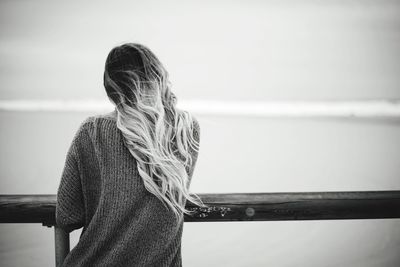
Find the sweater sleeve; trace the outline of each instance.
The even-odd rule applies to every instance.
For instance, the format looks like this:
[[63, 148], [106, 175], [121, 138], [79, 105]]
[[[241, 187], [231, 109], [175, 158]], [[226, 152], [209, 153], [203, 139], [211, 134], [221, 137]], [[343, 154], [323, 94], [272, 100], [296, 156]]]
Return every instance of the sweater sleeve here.
[[75, 135], [69, 148], [66, 155], [65, 164], [62, 173], [60, 182], [57, 193], [56, 216], [56, 224], [68, 232], [70, 232], [83, 226], [85, 216], [84, 201], [82, 189], [81, 180], [78, 162], [79, 161], [78, 152], [78, 145], [84, 130], [83, 125], [81, 126]]

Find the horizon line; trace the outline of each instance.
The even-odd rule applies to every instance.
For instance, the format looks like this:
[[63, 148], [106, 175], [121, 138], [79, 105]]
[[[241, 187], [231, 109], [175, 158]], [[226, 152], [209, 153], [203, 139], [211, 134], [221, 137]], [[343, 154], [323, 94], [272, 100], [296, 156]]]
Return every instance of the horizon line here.
[[[235, 101], [210, 100], [178, 100], [177, 108], [203, 115], [242, 116], [271, 117], [352, 117], [375, 118], [379, 117], [392, 118], [400, 118], [400, 100], [352, 100], [344, 101], [340, 100], [320, 101]], [[111, 111], [114, 107], [111, 102], [107, 101], [91, 99], [71, 100], [63, 99], [35, 100], [15, 99], [17, 100], [0, 100], [0, 111], [23, 112], [74, 112]]]

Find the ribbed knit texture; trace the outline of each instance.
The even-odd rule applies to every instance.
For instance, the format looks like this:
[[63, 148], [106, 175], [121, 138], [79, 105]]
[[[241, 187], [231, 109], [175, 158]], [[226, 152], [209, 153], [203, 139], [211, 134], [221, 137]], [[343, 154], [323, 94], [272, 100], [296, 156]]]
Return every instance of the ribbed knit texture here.
[[[122, 134], [116, 126], [115, 111], [107, 114], [88, 117], [80, 126], [74, 137], [66, 156], [65, 164], [57, 194], [56, 219], [57, 225], [69, 232], [83, 226], [82, 234], [78, 243], [66, 257], [63, 266], [162, 266], [182, 266], [181, 247], [181, 242], [183, 227], [183, 221], [178, 222], [175, 218], [173, 212], [166, 209], [161, 201], [145, 189], [142, 178], [138, 174], [136, 161], [124, 144]], [[191, 180], [197, 159], [197, 152], [192, 151], [193, 161], [192, 165], [186, 169]], [[196, 140], [200, 142], [200, 126], [195, 118], [194, 135]]]

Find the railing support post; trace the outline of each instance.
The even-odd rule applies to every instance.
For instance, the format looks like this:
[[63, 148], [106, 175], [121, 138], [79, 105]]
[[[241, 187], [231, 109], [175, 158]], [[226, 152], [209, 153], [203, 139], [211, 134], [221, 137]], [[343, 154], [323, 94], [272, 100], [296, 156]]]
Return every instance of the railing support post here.
[[70, 250], [70, 246], [69, 233], [65, 232], [64, 230], [57, 226], [54, 226], [55, 236], [55, 255], [56, 267], [60, 267]]

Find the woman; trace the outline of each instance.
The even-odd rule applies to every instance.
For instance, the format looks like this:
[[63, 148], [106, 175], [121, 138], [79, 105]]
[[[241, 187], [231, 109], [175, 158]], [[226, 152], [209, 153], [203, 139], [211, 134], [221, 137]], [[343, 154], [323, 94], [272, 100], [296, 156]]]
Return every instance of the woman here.
[[177, 99], [171, 91], [167, 72], [155, 55], [145, 46], [131, 42], [112, 49], [105, 62], [104, 84], [108, 97], [115, 106], [115, 110], [107, 114], [88, 117], [81, 125], [76, 134], [68, 151], [57, 196], [56, 219], [57, 225], [68, 232], [84, 226], [77, 246], [66, 257], [63, 266], [182, 266], [181, 253], [181, 241], [183, 226], [183, 214], [191, 214], [185, 207], [186, 199], [199, 206], [205, 207], [196, 194], [189, 194], [189, 187], [199, 152], [200, 130], [198, 122], [191, 114], [176, 107]]

